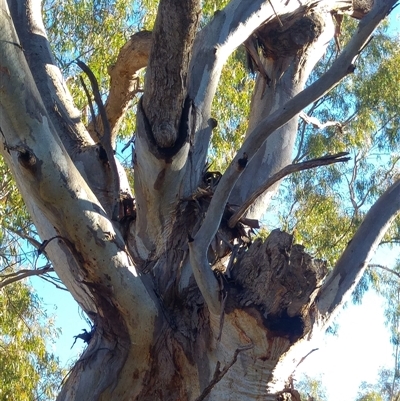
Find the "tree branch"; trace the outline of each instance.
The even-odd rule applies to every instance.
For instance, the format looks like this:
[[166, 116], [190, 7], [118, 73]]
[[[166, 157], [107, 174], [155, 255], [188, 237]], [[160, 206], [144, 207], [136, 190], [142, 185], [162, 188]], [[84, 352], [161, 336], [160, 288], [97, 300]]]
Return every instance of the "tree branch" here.
[[189, 63], [192, 52], [192, 46], [199, 22], [200, 8], [200, 0], [160, 0], [159, 7], [153, 33], [153, 39], [150, 57], [145, 79], [145, 93], [143, 101], [143, 107], [151, 128], [156, 144], [162, 148], [169, 148], [174, 146], [179, 134], [179, 127], [183, 108], [187, 93], [187, 87], [186, 80]]
[[51, 265], [46, 265], [44, 268], [32, 270], [30, 269], [22, 269], [10, 274], [2, 275], [0, 277], [0, 289], [10, 284], [24, 279], [25, 278], [33, 276], [39, 276], [50, 272], [54, 272], [54, 269], [49, 266]]
[[[157, 313], [157, 305], [138, 274], [119, 231], [115, 228], [99, 202], [73, 163], [58, 137], [55, 128], [49, 119], [23, 53], [20, 49], [8, 43], [18, 41], [6, 3], [0, 1], [0, 48], [2, 71], [8, 71], [6, 78], [2, 80], [2, 94], [0, 98], [0, 121], [3, 140], [8, 147], [0, 147], [0, 151], [9, 165], [34, 220], [42, 213], [40, 224], [35, 225], [43, 230], [54, 229], [57, 235], [68, 241], [68, 249], [77, 268], [65, 275], [69, 286], [73, 278], [95, 289], [88, 297], [88, 304], [95, 296], [100, 305], [102, 299], [107, 299], [102, 317], [110, 322], [118, 322], [123, 332], [123, 319], [135, 319], [139, 335], [144, 335], [153, 324], [152, 320]], [[64, 249], [59, 249], [62, 245], [53, 243], [59, 253], [54, 260], [65, 257]], [[134, 317], [125, 315], [123, 311], [135, 308]], [[114, 292], [114, 285], [119, 290]]]
[[329, 155], [299, 163], [292, 164], [285, 167], [268, 179], [263, 185], [258, 188], [248, 197], [244, 203], [234, 214], [229, 220], [228, 225], [232, 228], [236, 225], [239, 220], [241, 220], [244, 215], [253, 202], [269, 188], [278, 181], [290, 174], [296, 172], [334, 163], [345, 162], [351, 159], [348, 157], [342, 157], [349, 154], [346, 152], [342, 152], [334, 155]]
[[[193, 55], [189, 70], [189, 96], [194, 100], [197, 107], [207, 116], [214, 96], [221, 71], [223, 66], [230, 54], [262, 24], [276, 18], [274, 10], [272, 9], [268, 0], [258, 0], [247, 2], [240, 0], [231, 0], [224, 9], [216, 12], [213, 19], [205, 26], [197, 36], [193, 48]], [[299, 7], [298, 3], [295, 5], [292, 1], [287, 4], [286, 12], [290, 13]]]
[[[385, 17], [397, 0], [388, 0], [377, 3], [371, 11], [359, 24], [358, 29], [346, 47], [327, 72], [318, 80], [288, 101], [286, 105], [261, 121], [248, 136], [219, 183], [212, 199], [204, 221], [195, 237], [190, 249], [190, 258], [197, 283], [205, 299], [212, 302], [211, 309], [216, 310], [215, 305], [218, 301], [216, 288], [218, 288], [217, 280], [209, 271], [210, 267], [207, 261], [206, 252], [212, 239], [218, 230], [224, 209], [232, 189], [242, 172], [239, 162], [245, 153], [250, 160], [260, 147], [271, 134], [310, 104], [318, 99], [338, 84], [345, 76], [354, 71], [354, 63], [360, 52], [368, 41], [370, 36], [381, 20]], [[209, 295], [203, 292], [210, 291]]]
[[385, 270], [394, 275], [400, 278], [400, 273], [383, 265], [377, 264], [368, 264], [368, 267], [371, 268], [379, 268], [383, 270]]
[[23, 230], [14, 230], [14, 229], [10, 227], [6, 228], [13, 233], [17, 235], [23, 239], [27, 240], [31, 245], [37, 249], [40, 249], [41, 245], [41, 243], [37, 240], [29, 235], [23, 232]]
[[345, 301], [345, 297], [349, 295], [363, 273], [369, 261], [390, 225], [400, 211], [400, 180], [398, 180], [384, 192], [384, 193], [375, 203], [368, 212], [363, 222], [341, 256], [332, 272], [320, 290], [316, 304], [320, 313], [326, 317], [328, 323], [330, 319], [328, 318], [335, 310], [339, 306]]
[[50, 118], [55, 126], [62, 141], [67, 150], [75, 149], [77, 142], [90, 143], [91, 139], [80, 119], [80, 113], [75, 107], [71, 96], [53, 57], [47, 37], [41, 13], [42, 0], [26, 0], [22, 6], [20, 1], [8, 1], [10, 12], [12, 16], [19, 39], [34, 79], [42, 99]]
[[[130, 102], [140, 90], [139, 85], [139, 78], [137, 74], [142, 68], [146, 67], [149, 59], [152, 37], [152, 33], [148, 31], [141, 31], [131, 36], [129, 40], [120, 50], [116, 63], [109, 67], [110, 83], [110, 88], [108, 97], [105, 103], [105, 109], [111, 132], [111, 142], [113, 149], [115, 146], [115, 142], [121, 122], [129, 106]], [[95, 121], [91, 121], [87, 128], [90, 134], [96, 141], [100, 140], [97, 130], [102, 136], [103, 132], [103, 125], [101, 120], [101, 116], [97, 116]]]
[[[194, 101], [196, 113], [196, 133], [190, 161], [193, 175], [195, 179], [200, 179], [207, 155], [207, 151], [213, 128], [215, 128], [215, 120], [211, 119], [211, 106], [217, 87], [222, 69], [230, 54], [262, 24], [275, 18], [275, 14], [271, 8], [268, 0], [257, 0], [251, 1], [231, 0], [224, 9], [215, 12], [214, 17], [197, 35], [193, 46], [193, 53], [188, 74], [188, 97]], [[290, 9], [294, 8], [289, 4]]]

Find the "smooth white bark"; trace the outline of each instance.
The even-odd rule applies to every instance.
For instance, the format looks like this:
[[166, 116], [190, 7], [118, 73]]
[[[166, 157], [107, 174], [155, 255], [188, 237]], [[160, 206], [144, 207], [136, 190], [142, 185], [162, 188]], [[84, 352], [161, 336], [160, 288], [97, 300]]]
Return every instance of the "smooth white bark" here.
[[334, 313], [348, 298], [364, 272], [370, 260], [390, 225], [400, 212], [400, 180], [398, 180], [387, 189], [380, 197], [371, 208], [366, 215], [363, 222], [341, 256], [332, 272], [319, 292], [317, 303], [318, 310], [323, 317], [327, 325], [333, 319]]

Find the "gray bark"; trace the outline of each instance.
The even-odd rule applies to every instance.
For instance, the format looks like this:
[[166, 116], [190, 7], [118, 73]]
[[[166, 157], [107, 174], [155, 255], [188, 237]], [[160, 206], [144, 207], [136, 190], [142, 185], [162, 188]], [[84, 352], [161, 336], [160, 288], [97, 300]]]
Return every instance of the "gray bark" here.
[[[46, 249], [57, 273], [96, 326], [93, 338], [61, 389], [59, 400], [280, 400], [296, 392], [287, 382], [296, 365], [311, 347], [310, 340], [322, 330], [359, 278], [373, 248], [399, 210], [398, 182], [377, 202], [327, 281], [321, 286], [326, 273], [324, 262], [312, 260], [287, 234], [275, 230], [266, 242], [256, 241], [249, 247], [240, 246], [238, 254], [223, 251], [215, 257], [209, 245], [228, 235], [232, 249], [238, 249], [239, 227], [228, 228], [222, 221], [227, 201], [240, 205], [273, 174], [289, 162], [296, 132], [297, 116], [305, 106], [322, 96], [350, 72], [355, 58], [379, 22], [389, 11], [395, 0], [378, 1], [367, 17], [361, 6], [350, 1], [308, 1], [300, 6], [297, 0], [268, 2], [233, 0], [202, 29], [198, 30], [199, 2], [161, 1], [150, 52], [148, 33], [141, 39], [131, 39], [110, 71], [112, 81], [106, 112], [112, 131], [105, 145], [103, 130], [83, 127], [66, 87], [53, 61], [41, 19], [39, 0], [11, 1], [0, 0], [0, 129], [3, 145], [0, 151], [12, 171], [43, 242], [51, 239]], [[253, 97], [248, 136], [213, 194], [201, 183], [212, 128], [211, 105], [223, 65], [231, 53], [253, 33], [268, 41], [272, 31], [277, 38], [293, 41], [284, 52], [278, 42], [266, 44], [262, 62], [271, 84], [260, 72]], [[117, 129], [128, 103], [137, 89], [134, 82], [137, 71], [148, 63], [145, 92], [138, 105], [135, 165], [135, 206], [123, 169], [119, 169], [119, 216], [114, 216], [113, 172], [110, 166], [115, 158], [108, 152], [108, 164], [100, 159], [101, 146], [113, 146]], [[359, 29], [330, 70], [318, 82], [303, 90], [305, 81], [333, 33], [328, 13], [333, 9], [363, 17]], [[233, 258], [227, 271], [221, 257]], [[261, 209], [258, 204], [252, 212], [259, 218]], [[141, 59], [135, 64], [129, 60], [140, 54]], [[126, 215], [126, 201], [134, 211]]]

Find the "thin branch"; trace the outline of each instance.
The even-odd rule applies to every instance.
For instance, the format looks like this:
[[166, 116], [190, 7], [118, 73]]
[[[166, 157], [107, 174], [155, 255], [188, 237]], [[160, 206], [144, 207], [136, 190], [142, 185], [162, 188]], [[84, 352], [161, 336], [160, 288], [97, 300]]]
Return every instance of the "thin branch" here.
[[39, 276], [50, 272], [54, 272], [54, 269], [49, 266], [51, 265], [46, 265], [44, 268], [32, 270], [28, 269], [23, 269], [16, 272], [5, 275], [0, 277], [0, 289], [10, 284], [21, 280], [28, 277], [35, 276]]
[[383, 265], [377, 264], [369, 264], [368, 267], [373, 268], [379, 268], [383, 270], [385, 270], [394, 275], [400, 278], [400, 273], [397, 272]]
[[53, 285], [58, 289], [69, 292], [69, 291], [66, 287], [62, 286], [61, 286], [57, 283], [55, 278], [50, 276], [48, 278], [47, 275], [40, 275], [39, 277], [45, 281]]
[[82, 76], [80, 76], [80, 81], [84, 91], [87, 98], [91, 116], [91, 121], [93, 124], [94, 130], [98, 135], [98, 136], [100, 140], [101, 136], [97, 130], [96, 127], [96, 117], [92, 102], [91, 97], [86, 85]]
[[304, 357], [302, 357], [298, 363], [297, 362], [296, 368], [302, 363], [303, 363], [306, 358], [311, 354], [314, 352], [319, 350], [319, 348], [315, 348], [313, 349], [307, 353]]
[[205, 399], [209, 394], [214, 386], [222, 379], [232, 366], [236, 363], [238, 355], [242, 352], [253, 348], [254, 346], [253, 344], [249, 344], [236, 349], [234, 353], [232, 360], [220, 371], [220, 362], [218, 361], [216, 365], [216, 368], [214, 373], [213, 378], [207, 387], [203, 391], [201, 394], [195, 401], [201, 401]]
[[92, 87], [94, 98], [98, 108], [101, 118], [103, 124], [103, 128], [104, 132], [103, 133], [102, 139], [110, 143], [111, 129], [107, 117], [107, 116], [103, 102], [101, 98], [100, 92], [97, 80], [94, 75], [91, 69], [82, 61], [78, 59], [76, 62], [78, 66], [82, 69], [88, 77]]
[[258, 197], [274, 184], [288, 175], [293, 173], [325, 165], [329, 165], [334, 163], [345, 162], [351, 159], [348, 157], [343, 157], [349, 154], [346, 152], [342, 152], [334, 155], [327, 155], [323, 157], [310, 160], [304, 162], [291, 164], [285, 167], [268, 179], [263, 185], [258, 188], [248, 197], [244, 203], [234, 214], [229, 220], [228, 224], [230, 228], [235, 227], [239, 220], [241, 220], [243, 216], [251, 205], [255, 202]]
[[12, 228], [8, 227], [7, 229], [15, 234], [29, 242], [34, 248], [39, 249], [40, 249], [41, 243], [37, 240], [29, 235], [25, 233], [21, 230], [13, 230]]

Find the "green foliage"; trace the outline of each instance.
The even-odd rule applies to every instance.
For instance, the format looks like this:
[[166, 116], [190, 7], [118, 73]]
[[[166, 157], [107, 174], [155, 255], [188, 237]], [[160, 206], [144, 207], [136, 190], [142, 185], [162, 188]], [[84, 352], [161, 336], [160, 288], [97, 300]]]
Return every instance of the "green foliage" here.
[[296, 388], [300, 393], [301, 397], [301, 401], [309, 401], [311, 398], [314, 401], [327, 401], [326, 390], [322, 383], [321, 379], [313, 378], [307, 375], [302, 375], [301, 380], [296, 384]]
[[400, 386], [399, 377], [394, 371], [387, 369], [380, 369], [377, 382], [373, 384], [368, 383], [364, 381], [360, 386], [357, 401], [394, 401], [399, 399], [400, 395]]
[[372, 392], [362, 396], [361, 397], [356, 400], [358, 401], [384, 401], [383, 397], [379, 394], [376, 392], [374, 391]]
[[[83, 1], [67, 0], [47, 0], [44, 4], [44, 18], [49, 40], [58, 65], [62, 69], [76, 106], [82, 113], [83, 122], [87, 124], [90, 119], [90, 114], [87, 109], [88, 101], [79, 78], [81, 72], [74, 62], [78, 59], [84, 61], [91, 69], [98, 80], [101, 93], [106, 95], [109, 88], [109, 80], [108, 69], [116, 60], [119, 50], [127, 41], [131, 35], [137, 31], [139, 26], [145, 26], [146, 18], [150, 18], [151, 13], [144, 13], [140, 7], [132, 7], [130, 0], [87, 0]], [[121, 136], [131, 136], [134, 130], [134, 113], [130, 112], [119, 132]], [[88, 81], [85, 85], [90, 88]]]
[[51, 319], [45, 315], [39, 301], [32, 293], [29, 287], [20, 282], [3, 287], [0, 291], [0, 365], [1, 369], [0, 382], [0, 400], [6, 400], [25, 401], [54, 399], [63, 373], [59, 366], [58, 361], [46, 348], [46, 339], [53, 338], [57, 335]]
[[[43, 306], [30, 287], [21, 282], [15, 282], [0, 289], [0, 400], [25, 401], [54, 399], [63, 374], [57, 359], [46, 348], [46, 342], [57, 336], [52, 319], [43, 312]], [[16, 234], [34, 236], [33, 227], [19, 192], [11, 175], [2, 158], [0, 158], [0, 282], [2, 276], [16, 271], [22, 265], [32, 265], [32, 249], [22, 242], [20, 236]]]
[[222, 72], [217, 91], [213, 103], [213, 117], [219, 122], [215, 130], [214, 128], [210, 152], [210, 159], [213, 164], [213, 169], [223, 172], [232, 160], [243, 141], [245, 136], [248, 124], [248, 117], [250, 110], [250, 103], [251, 95], [254, 85], [254, 80], [249, 74], [246, 67], [244, 48], [239, 48], [229, 59], [227, 64]]
[[342, 206], [343, 200], [341, 196], [330, 188], [327, 184], [335, 179], [330, 175], [331, 169], [329, 166], [322, 175], [316, 170], [309, 174], [310, 182], [303, 181], [300, 173], [295, 175], [288, 181], [289, 185], [285, 188], [287, 195], [287, 199], [294, 199], [290, 213], [281, 216], [281, 223], [284, 230], [294, 233], [295, 243], [302, 243], [313, 256], [327, 260], [329, 265], [333, 266], [345, 245], [350, 241], [355, 229], [354, 218], [347, 210], [343, 210]]
[[11, 175], [11, 174], [2, 157], [0, 157], [0, 249], [0, 274], [6, 269], [13, 269], [23, 263], [27, 262], [26, 247], [24, 251], [20, 242], [21, 237], [17, 233], [33, 236], [33, 227], [30, 218], [18, 189]]

